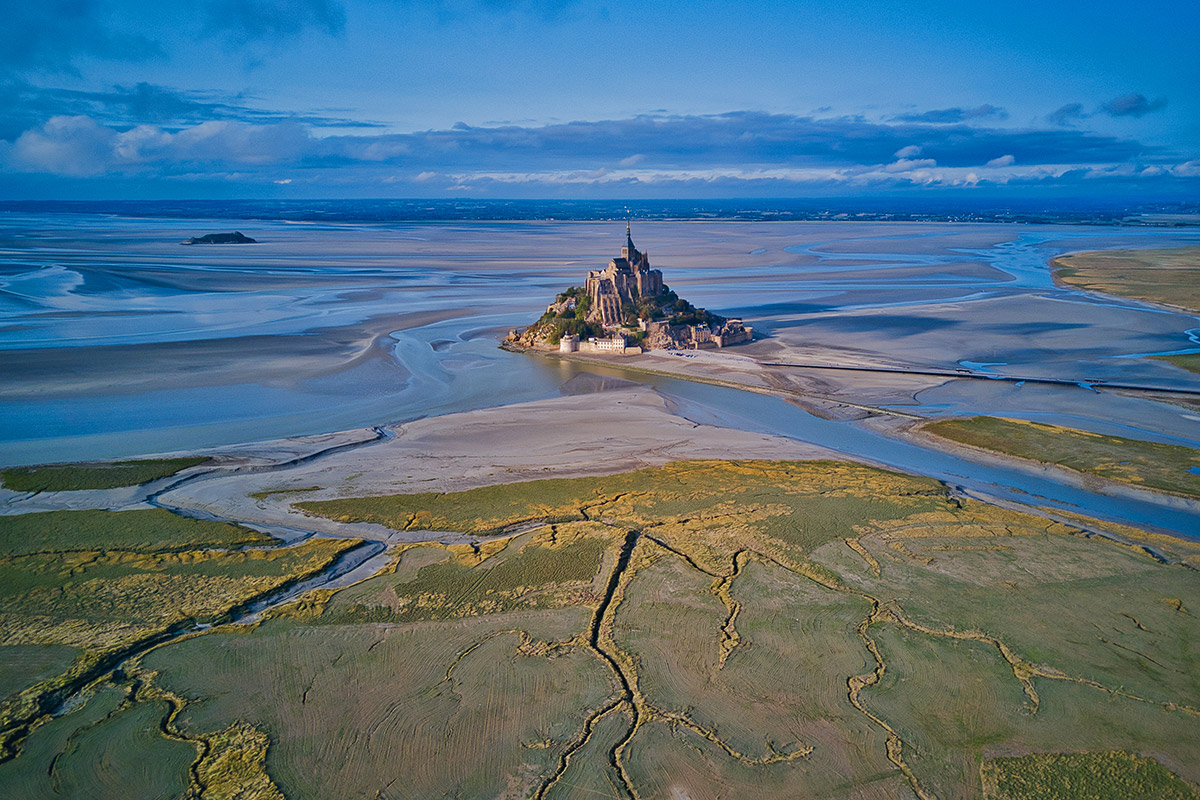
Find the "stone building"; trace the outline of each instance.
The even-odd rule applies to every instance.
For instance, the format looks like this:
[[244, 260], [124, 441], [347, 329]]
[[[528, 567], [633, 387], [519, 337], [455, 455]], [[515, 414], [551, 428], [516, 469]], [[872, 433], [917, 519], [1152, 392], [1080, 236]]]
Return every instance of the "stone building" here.
[[626, 338], [623, 335], [617, 334], [607, 338], [601, 338], [591, 337], [586, 343], [582, 341], [579, 345], [579, 350], [587, 352], [605, 352], [621, 354], [625, 352], [627, 344]]
[[627, 240], [620, 257], [612, 259], [604, 271], [589, 271], [584, 289], [602, 325], [613, 326], [622, 324], [622, 304], [636, 304], [637, 298], [658, 295], [664, 290], [661, 270], [651, 269], [647, 253], [638, 251], [632, 242], [630, 228], [627, 223]]

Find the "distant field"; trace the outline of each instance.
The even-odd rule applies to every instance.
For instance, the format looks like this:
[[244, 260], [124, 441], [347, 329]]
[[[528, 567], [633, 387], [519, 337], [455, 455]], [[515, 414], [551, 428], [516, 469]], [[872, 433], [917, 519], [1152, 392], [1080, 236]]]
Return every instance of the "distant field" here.
[[[1138, 796], [1192, 800], [1200, 774], [1200, 689], [1194, 643], [1200, 640], [1200, 579], [1194, 570], [1050, 521], [947, 495], [939, 483], [855, 465], [831, 462], [686, 462], [627, 474], [579, 481], [537, 481], [472, 492], [347, 500], [324, 512], [478, 532], [524, 523], [519, 534], [474, 545], [419, 544], [404, 548], [392, 569], [338, 593], [320, 592], [278, 611], [253, 630], [218, 630], [157, 648], [134, 665], [138, 689], [111, 682], [79, 709], [34, 730], [22, 755], [0, 767], [0, 788], [91, 779], [91, 762], [72, 754], [112, 752], [117, 773], [167, 792], [190, 780], [173, 738], [131, 735], [139, 721], [158, 719], [174, 737], [209, 747], [195, 774], [238, 797], [525, 798], [906, 797], [1075, 800]], [[148, 757], [163, 767], [147, 777], [135, 770]]]
[[1155, 356], [1156, 359], [1166, 361], [1178, 367], [1194, 372], [1200, 373], [1200, 353], [1188, 354], [1165, 356]]
[[0, 473], [3, 487], [15, 491], [30, 492], [108, 489], [125, 486], [135, 486], [172, 475], [184, 469], [207, 462], [207, 457], [185, 458], [125, 461], [91, 464], [60, 464], [9, 468]]
[[1054, 258], [1051, 263], [1056, 280], [1084, 290], [1140, 299], [1187, 309], [1200, 314], [1200, 247], [1185, 247], [1157, 250], [1108, 251], [1080, 253]]
[[989, 417], [974, 417], [967, 419], [941, 420], [924, 425], [922, 430], [941, 437], [976, 447], [1056, 465], [1129, 485], [1200, 498], [1200, 451], [1185, 447], [1097, 434], [1080, 430], [1026, 421]]

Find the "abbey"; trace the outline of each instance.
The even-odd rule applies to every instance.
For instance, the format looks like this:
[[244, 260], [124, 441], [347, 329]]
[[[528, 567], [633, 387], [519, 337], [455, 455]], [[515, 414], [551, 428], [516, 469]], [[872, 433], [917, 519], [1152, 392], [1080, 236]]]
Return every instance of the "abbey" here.
[[626, 240], [619, 257], [611, 259], [605, 269], [589, 271], [583, 288], [571, 287], [558, 295], [538, 321], [521, 332], [512, 331], [507, 342], [516, 347], [557, 347], [563, 352], [577, 351], [634, 354], [650, 349], [693, 349], [725, 346], [751, 341], [753, 331], [737, 319], [727, 319], [693, 305], [676, 294], [664, 283], [661, 270], [651, 268], [648, 253], [636, 249], [627, 223]]
[[637, 250], [632, 240], [630, 227], [627, 223], [627, 238], [620, 257], [612, 259], [604, 271], [589, 271], [585, 285], [585, 291], [602, 324], [607, 327], [620, 325], [623, 320], [622, 306], [636, 305], [640, 298], [660, 296], [664, 288], [661, 271], [650, 268], [648, 253]]

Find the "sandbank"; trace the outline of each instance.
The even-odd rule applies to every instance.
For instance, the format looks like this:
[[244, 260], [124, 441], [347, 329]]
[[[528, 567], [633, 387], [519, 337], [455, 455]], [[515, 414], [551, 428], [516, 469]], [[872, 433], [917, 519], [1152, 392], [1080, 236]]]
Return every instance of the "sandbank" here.
[[[847, 459], [834, 451], [784, 438], [694, 423], [673, 413], [665, 399], [648, 387], [639, 386], [562, 397], [419, 420], [390, 427], [395, 437], [280, 469], [229, 475], [193, 482], [161, 496], [162, 502], [256, 525], [300, 528], [331, 536], [346, 536], [390, 542], [460, 539], [442, 532], [414, 531], [398, 533], [376, 525], [346, 524], [304, 514], [290, 507], [294, 501], [408, 492], [445, 492], [548, 477], [577, 477], [618, 473], [680, 460], [739, 458], [803, 460], [808, 459]], [[277, 445], [259, 445], [266, 451]]]

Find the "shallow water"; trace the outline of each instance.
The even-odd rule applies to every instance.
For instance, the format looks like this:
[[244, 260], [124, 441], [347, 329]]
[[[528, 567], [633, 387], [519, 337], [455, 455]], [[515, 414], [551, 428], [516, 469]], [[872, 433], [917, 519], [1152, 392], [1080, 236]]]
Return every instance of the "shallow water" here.
[[[0, 464], [109, 458], [349, 428], [554, 396], [562, 384], [590, 369], [507, 353], [495, 347], [507, 329], [530, 323], [557, 292], [614, 256], [624, 237], [619, 225], [602, 223], [306, 224], [279, 222], [131, 219], [83, 215], [0, 215]], [[1198, 378], [1165, 363], [1132, 356], [1196, 349], [1197, 318], [1128, 301], [1090, 296], [1054, 286], [1047, 263], [1055, 255], [1075, 250], [1200, 244], [1198, 231], [1054, 226], [857, 223], [655, 223], [635, 224], [634, 236], [670, 285], [696, 304], [745, 319], [776, 339], [834, 359], [846, 351], [887, 363], [953, 369], [964, 363], [1004, 375], [1152, 381], [1158, 385], [1200, 385]], [[909, 407], [928, 414], [998, 413], [1183, 443], [1200, 443], [1200, 416], [1160, 402], [1066, 387], [952, 381], [920, 392]], [[1015, 473], [968, 472], [963, 463], [841, 423], [817, 421], [781, 401], [679, 382], [652, 381], [696, 415], [744, 428], [771, 423], [774, 431], [945, 479], [1053, 496], [1049, 489]], [[235, 228], [262, 242], [256, 246], [179, 246], [188, 235]]]

